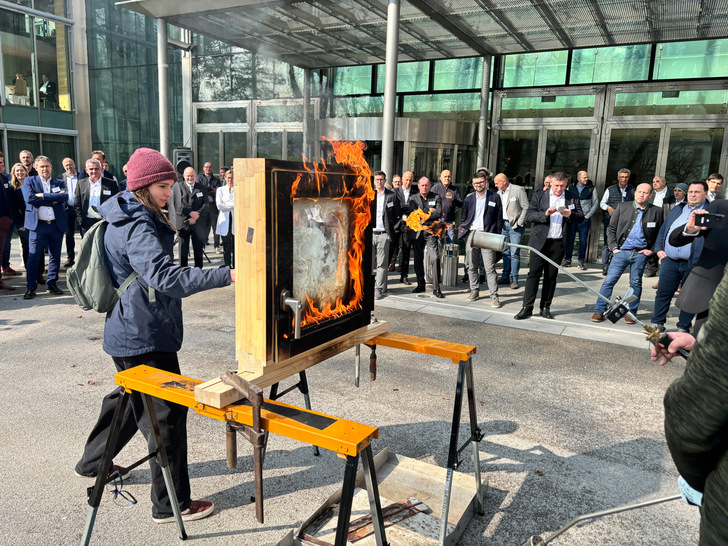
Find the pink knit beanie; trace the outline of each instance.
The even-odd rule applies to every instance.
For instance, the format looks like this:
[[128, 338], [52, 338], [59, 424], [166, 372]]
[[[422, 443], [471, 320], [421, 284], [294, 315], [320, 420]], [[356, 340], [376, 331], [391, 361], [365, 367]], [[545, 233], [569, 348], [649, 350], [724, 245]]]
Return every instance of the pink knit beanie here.
[[148, 186], [156, 182], [168, 180], [178, 180], [178, 175], [170, 161], [159, 152], [155, 150], [147, 148], [139, 148], [133, 154], [127, 163], [127, 187], [129, 191], [135, 191]]

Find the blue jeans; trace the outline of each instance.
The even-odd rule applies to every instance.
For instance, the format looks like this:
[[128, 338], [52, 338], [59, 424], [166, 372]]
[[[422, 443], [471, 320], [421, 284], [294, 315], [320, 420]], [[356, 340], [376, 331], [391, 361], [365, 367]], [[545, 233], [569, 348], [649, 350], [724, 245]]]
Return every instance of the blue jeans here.
[[[503, 270], [501, 278], [507, 280], [509, 279], [517, 281], [520, 264], [520, 248], [506, 246], [503, 251]], [[522, 238], [525, 231], [525, 225], [514, 229], [508, 221], [504, 221], [502, 233], [505, 237], [506, 243], [521, 244]]]
[[[666, 257], [660, 262], [660, 272], [657, 291], [654, 304], [654, 309], [651, 321], [654, 324], [664, 325], [668, 311], [670, 307], [672, 298], [680, 285], [685, 282], [691, 270], [687, 261], [679, 261]], [[677, 324], [678, 328], [689, 330], [694, 314], [688, 313], [684, 311], [680, 311]]]
[[572, 223], [567, 223], [565, 229], [565, 260], [570, 262], [573, 254], [573, 249], [577, 231], [578, 229], [579, 239], [578, 261], [584, 261], [585, 259], [588, 239], [591, 223], [591, 219], [584, 219], [580, 224], [576, 225]]
[[[630, 269], [630, 285], [637, 299], [630, 304], [629, 309], [631, 313], [636, 314], [638, 308], [642, 290], [642, 277], [647, 261], [647, 256], [635, 250], [623, 250], [613, 254], [605, 280], [600, 290], [600, 294], [611, 300], [613, 288], [629, 265]], [[607, 303], [601, 298], [597, 300], [594, 313], [603, 314], [607, 308]]]

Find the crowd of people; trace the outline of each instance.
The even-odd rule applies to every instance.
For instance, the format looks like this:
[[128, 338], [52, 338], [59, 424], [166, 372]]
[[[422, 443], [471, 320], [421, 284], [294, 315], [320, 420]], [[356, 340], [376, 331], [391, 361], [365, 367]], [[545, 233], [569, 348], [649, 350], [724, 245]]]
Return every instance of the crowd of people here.
[[[39, 285], [45, 285], [48, 293], [55, 295], [63, 294], [57, 283], [61, 267], [70, 269], [75, 263], [77, 231], [82, 238], [93, 225], [100, 221], [99, 207], [114, 196], [127, 190], [127, 165], [123, 166], [124, 179], [119, 180], [111, 173], [103, 151], [95, 150], [79, 172], [73, 158], [67, 157], [61, 161], [63, 172], [54, 177], [52, 159], [41, 155], [34, 157], [30, 151], [22, 150], [17, 161], [6, 173], [6, 157], [0, 152], [0, 290], [12, 291], [18, 289], [7, 282], [8, 278], [21, 275], [10, 263], [12, 236], [17, 233], [26, 274], [26, 290], [23, 299], [34, 299]], [[172, 199], [166, 204], [180, 243], [180, 263], [187, 266], [191, 240], [195, 266], [202, 269], [204, 248], [209, 242], [211, 230], [214, 251], [223, 254], [224, 265], [234, 268], [234, 192], [232, 171], [224, 166], [219, 170], [223, 181], [212, 173], [212, 163], [206, 162], [199, 176], [191, 166], [184, 171], [183, 181], [174, 184]], [[66, 260], [61, 266], [64, 241]]]

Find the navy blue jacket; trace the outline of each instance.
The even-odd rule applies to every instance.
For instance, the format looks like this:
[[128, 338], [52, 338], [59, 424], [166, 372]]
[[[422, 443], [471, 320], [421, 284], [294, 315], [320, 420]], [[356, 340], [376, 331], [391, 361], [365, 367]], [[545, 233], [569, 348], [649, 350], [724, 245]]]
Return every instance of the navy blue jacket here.
[[[51, 193], [44, 193], [43, 183], [39, 175], [26, 177], [24, 183], [22, 190], [24, 199], [27, 204], [26, 209], [24, 227], [31, 231], [36, 230], [38, 222], [38, 207], [45, 206], [52, 207], [56, 220], [55, 225], [58, 230], [64, 233], [67, 231], [67, 219], [65, 207], [68, 197], [66, 185], [62, 179], [51, 178], [50, 183]], [[37, 197], [37, 193], [43, 193], [43, 197]]]
[[[654, 252], [665, 251], [665, 243], [672, 226], [682, 213], [687, 203], [684, 202], [677, 205], [671, 210], [661, 228], [655, 244]], [[690, 258], [688, 263], [690, 270], [694, 266], [701, 255], [705, 239], [702, 237], [693, 237], [691, 240], [691, 247]], [[707, 199], [699, 208], [706, 208], [708, 204]], [[681, 232], [684, 230], [677, 226], [675, 227]]]
[[[135, 270], [139, 275], [122, 295], [113, 310], [107, 314], [104, 335], [103, 349], [112, 356], [127, 357], [155, 351], [176, 352], [181, 348], [183, 333], [181, 298], [204, 290], [230, 285], [230, 269], [226, 267], [205, 270], [174, 265], [173, 258], [175, 232], [158, 216], [139, 203], [131, 192], [124, 191], [105, 202], [100, 208], [101, 215], [109, 222], [105, 237], [107, 261], [115, 287], [119, 286]], [[156, 302], [149, 302], [148, 287], [156, 291]]]
[[[486, 203], [483, 220], [484, 231], [491, 233], [501, 233], [503, 224], [503, 213], [501, 199], [497, 192], [486, 190], [485, 198]], [[477, 192], [472, 192], [465, 198], [463, 208], [462, 217], [462, 221], [458, 231], [458, 239], [464, 237], [469, 232], [474, 221], [477, 205]]]

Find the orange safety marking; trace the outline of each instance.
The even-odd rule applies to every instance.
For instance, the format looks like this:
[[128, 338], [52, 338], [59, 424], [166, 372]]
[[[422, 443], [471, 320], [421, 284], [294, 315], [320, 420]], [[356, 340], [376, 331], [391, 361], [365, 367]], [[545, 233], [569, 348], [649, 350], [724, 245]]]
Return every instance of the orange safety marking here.
[[366, 342], [365, 345], [374, 345], [394, 348], [436, 356], [448, 358], [454, 363], [467, 360], [476, 352], [477, 348], [473, 346], [437, 340], [393, 332], [389, 331]]

